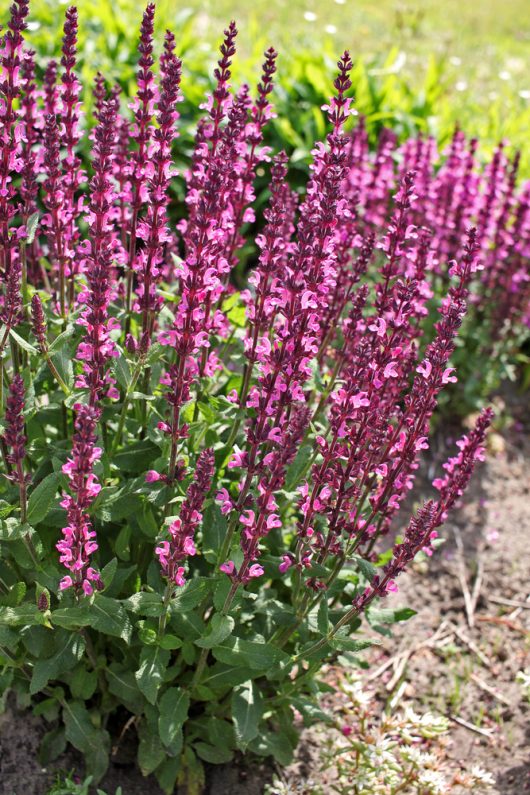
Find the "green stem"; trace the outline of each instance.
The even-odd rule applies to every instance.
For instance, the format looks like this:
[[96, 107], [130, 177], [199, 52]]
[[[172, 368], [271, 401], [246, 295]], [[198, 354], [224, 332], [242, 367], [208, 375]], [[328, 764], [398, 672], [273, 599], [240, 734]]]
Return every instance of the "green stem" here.
[[169, 604], [173, 595], [174, 591], [174, 587], [172, 583], [168, 583], [164, 594], [163, 603], [163, 611], [159, 618], [158, 639], [160, 640], [164, 635], [167, 623], [168, 611]]
[[145, 356], [141, 356], [134, 371], [130, 382], [126, 390], [117, 430], [111, 446], [110, 455], [114, 454], [121, 439], [125, 423], [130, 396], [135, 388], [145, 363]]

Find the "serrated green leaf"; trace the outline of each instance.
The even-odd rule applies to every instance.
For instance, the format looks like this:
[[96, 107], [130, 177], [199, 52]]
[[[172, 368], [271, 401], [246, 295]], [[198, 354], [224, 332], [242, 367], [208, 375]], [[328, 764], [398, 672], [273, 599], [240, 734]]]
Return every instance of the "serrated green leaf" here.
[[75, 333], [75, 326], [70, 325], [60, 334], [55, 338], [49, 346], [50, 353], [54, 353], [57, 352], [64, 347], [65, 344], [71, 340]]
[[109, 561], [101, 571], [101, 578], [104, 584], [106, 590], [109, 588], [113, 581], [117, 570], [118, 565], [118, 561], [115, 556], [111, 561]]
[[356, 639], [337, 633], [329, 642], [330, 646], [335, 650], [355, 652], [361, 651], [377, 643], [374, 639]]
[[33, 243], [38, 226], [39, 217], [40, 213], [38, 211], [31, 214], [28, 218], [26, 225], [26, 236], [25, 241], [26, 245], [30, 245]]
[[141, 722], [139, 729], [138, 764], [143, 775], [148, 776], [162, 763], [165, 757], [165, 752], [156, 733], [152, 731], [145, 721]]
[[353, 558], [359, 570], [367, 581], [371, 582], [377, 574], [377, 570], [375, 566], [368, 561], [358, 556], [354, 556]]
[[250, 741], [254, 739], [258, 733], [260, 720], [263, 714], [263, 700], [255, 682], [249, 680], [236, 688], [232, 694], [231, 703], [232, 717], [234, 725], [237, 746], [240, 750], [245, 751]]
[[124, 355], [123, 354], [114, 359], [114, 371], [118, 382], [123, 389], [127, 390], [131, 382], [132, 377], [129, 365]]
[[289, 664], [291, 658], [284, 651], [264, 642], [243, 640], [232, 636], [213, 648], [212, 653], [217, 660], [228, 665], [243, 666], [269, 673], [273, 673], [277, 670]]
[[27, 341], [12, 329], [10, 331], [10, 336], [14, 339], [18, 346], [28, 353], [35, 354], [39, 353], [38, 349], [36, 348]]
[[66, 742], [65, 729], [61, 726], [50, 731], [45, 734], [41, 741], [38, 753], [38, 759], [41, 765], [45, 766], [54, 760], [63, 753], [66, 748]]
[[205, 761], [211, 764], [225, 764], [229, 762], [233, 759], [233, 751], [229, 749], [231, 748], [212, 745], [204, 742], [195, 742], [193, 747], [198, 756]]
[[85, 647], [85, 640], [79, 635], [58, 629], [54, 644], [55, 648], [51, 657], [37, 660], [34, 666], [30, 686], [30, 693], [33, 695], [42, 690], [50, 680], [56, 679], [60, 674], [70, 670], [79, 662], [83, 655]]
[[177, 755], [180, 751], [182, 747], [182, 728], [187, 717], [190, 703], [190, 699], [188, 693], [181, 688], [172, 687], [165, 691], [160, 700], [159, 707], [159, 713], [158, 727], [160, 738], [163, 743], [173, 755]]
[[123, 702], [132, 711], [136, 713], [141, 711], [145, 701], [139, 689], [134, 673], [121, 667], [117, 663], [113, 663], [105, 669], [105, 673], [109, 687], [109, 691]]
[[232, 617], [219, 614], [215, 614], [211, 621], [210, 632], [205, 636], [195, 641], [196, 645], [202, 648], [210, 649], [220, 644], [232, 633], [235, 623]]
[[82, 702], [78, 701], [65, 701], [63, 709], [63, 717], [67, 739], [71, 744], [85, 755], [87, 766], [96, 781], [102, 777], [108, 765], [108, 757], [110, 742], [110, 738], [107, 732], [96, 728], [90, 718], [90, 714]]
[[366, 612], [367, 619], [371, 625], [378, 624], [390, 624], [402, 621], [405, 621], [416, 615], [417, 611], [409, 607], [405, 607], [396, 609], [371, 607]]
[[162, 615], [164, 608], [161, 596], [159, 594], [147, 592], [139, 592], [132, 595], [127, 599], [121, 602], [125, 609], [135, 614], [147, 617], [157, 617]]
[[52, 611], [51, 618], [51, 623], [69, 630], [87, 626], [91, 623], [91, 619], [87, 603], [82, 605], [62, 608]]
[[32, 529], [29, 524], [21, 524], [19, 519], [15, 517], [8, 517], [0, 522], [0, 541], [13, 542], [23, 539]]
[[170, 604], [170, 611], [176, 613], [187, 612], [198, 606], [203, 600], [212, 586], [212, 579], [205, 577], [196, 577], [188, 582], [186, 585], [178, 589]]
[[104, 596], [100, 594], [96, 594], [94, 601], [90, 606], [90, 611], [91, 626], [95, 629], [105, 634], [122, 638], [127, 644], [130, 640], [132, 632], [132, 626], [126, 611], [121, 603], [117, 600]]
[[11, 586], [8, 593], [4, 596], [1, 597], [1, 603], [6, 606], [15, 607], [19, 605], [23, 600], [27, 590], [25, 582], [21, 581]]
[[220, 549], [227, 533], [227, 524], [226, 517], [222, 514], [218, 505], [213, 502], [211, 502], [204, 511], [202, 526], [202, 546], [203, 554], [210, 563], [215, 563]]
[[86, 701], [92, 697], [97, 687], [98, 681], [97, 672], [93, 670], [88, 671], [83, 663], [73, 670], [69, 683], [70, 689], [74, 698]]
[[253, 670], [249, 667], [243, 667], [235, 665], [231, 666], [219, 662], [208, 668], [200, 683], [214, 691], [222, 691], [237, 686], [253, 676]]
[[138, 686], [150, 704], [155, 704], [157, 700], [159, 690], [164, 681], [164, 677], [169, 659], [169, 652], [161, 648], [157, 645], [143, 647], [140, 656], [140, 666], [135, 675]]
[[8, 607], [0, 606], [0, 625], [11, 626], [32, 626], [45, 624], [47, 620], [46, 616], [38, 610], [36, 606], [27, 604], [23, 604], [15, 607]]
[[52, 473], [46, 477], [34, 488], [29, 496], [27, 516], [27, 520], [29, 524], [34, 526], [45, 519], [53, 502], [59, 483], [59, 479], [57, 473]]

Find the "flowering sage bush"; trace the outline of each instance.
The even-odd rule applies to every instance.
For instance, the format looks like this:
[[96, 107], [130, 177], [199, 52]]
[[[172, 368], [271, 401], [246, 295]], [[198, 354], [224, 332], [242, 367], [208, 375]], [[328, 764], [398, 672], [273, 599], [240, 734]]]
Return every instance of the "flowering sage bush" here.
[[[198, 792], [205, 763], [229, 762], [237, 749], [288, 763], [297, 740], [292, 711], [318, 719], [319, 667], [339, 654], [350, 661], [377, 636], [359, 633], [362, 617], [378, 632], [414, 611], [381, 607], [381, 600], [398, 589], [399, 576], [421, 550], [430, 555], [441, 524], [468, 484], [493, 414], [486, 408], [433, 485], [437, 493], [406, 520], [398, 512], [414, 482], [440, 392], [457, 378], [450, 359], [480, 267], [481, 230], [465, 224], [454, 261], [445, 262], [447, 287], [431, 338], [425, 337], [432, 238], [416, 217], [418, 174], [410, 167], [400, 175], [389, 219], [361, 226], [349, 180], [358, 157], [344, 128], [352, 112], [349, 53], [340, 58], [332, 98], [325, 108], [330, 132], [315, 144], [308, 188], [300, 195], [289, 188], [287, 156], [263, 147], [264, 128], [271, 116], [276, 52], [268, 49], [257, 88], [230, 88], [230, 69], [237, 33], [234, 22], [225, 30], [213, 93], [205, 102], [185, 172], [186, 196], [174, 194], [181, 65], [171, 31], [156, 58], [153, 43], [154, 5], [147, 5], [141, 25], [136, 93], [128, 108], [100, 74], [95, 82], [95, 125], [87, 124], [80, 105], [81, 85], [76, 69], [77, 11], [67, 9], [61, 62], [41, 69], [23, 38], [28, 14], [27, 0], [15, 0], [2, 42], [0, 92], [0, 269], [3, 287], [0, 336], [3, 475], [0, 508], [0, 653], [3, 691], [12, 689], [51, 724], [42, 746], [43, 762], [60, 754], [68, 741], [84, 754], [91, 774], [99, 780], [107, 766], [111, 749], [136, 740], [142, 773], [154, 773], [167, 793], [179, 782]], [[231, 278], [240, 251], [253, 242], [258, 252], [245, 289], [237, 290]], [[270, 198], [264, 209], [255, 207], [253, 184], [257, 170], [270, 170]], [[363, 200], [381, 208], [389, 186], [383, 169], [366, 189]], [[88, 137], [93, 158], [86, 169], [78, 149]], [[264, 216], [254, 236], [257, 210]]]
[[428, 282], [435, 300], [439, 300], [447, 290], [448, 262], [462, 257], [466, 230], [473, 224], [476, 229], [476, 243], [483, 268], [474, 281], [471, 298], [453, 361], [458, 366], [459, 382], [442, 401], [448, 412], [464, 414], [481, 407], [504, 378], [515, 379], [517, 366], [529, 359], [524, 355], [525, 345], [530, 337], [530, 181], [517, 185], [520, 151], [508, 158], [506, 142], [501, 141], [488, 162], [481, 158], [477, 139], [469, 139], [457, 128], [446, 151], [440, 153], [433, 138], [414, 137], [400, 145], [391, 130], [383, 131], [376, 152], [370, 153], [363, 119], [351, 136], [350, 168], [347, 181], [347, 194], [356, 210], [359, 233], [366, 235], [367, 229], [376, 231], [390, 220], [392, 193], [408, 171], [415, 171], [414, 190], [416, 195], [409, 219], [415, 224], [411, 234], [418, 236], [417, 249], [421, 251]]

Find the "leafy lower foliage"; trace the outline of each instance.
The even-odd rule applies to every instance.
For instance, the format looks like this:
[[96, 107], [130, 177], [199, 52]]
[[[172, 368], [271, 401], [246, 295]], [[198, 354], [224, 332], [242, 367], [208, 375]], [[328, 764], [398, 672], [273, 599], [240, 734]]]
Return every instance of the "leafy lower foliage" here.
[[[267, 49], [258, 89], [229, 87], [237, 32], [234, 22], [226, 29], [212, 93], [197, 126], [184, 197], [173, 195], [181, 70], [174, 35], [167, 31], [155, 73], [154, 5], [147, 6], [141, 23], [137, 91], [129, 108], [100, 75], [94, 85], [96, 126], [89, 130], [80, 112], [81, 83], [76, 71], [77, 11], [66, 11], [61, 68], [49, 64], [38, 87], [33, 53], [23, 47], [29, 4], [16, 0], [2, 43], [0, 174], [0, 269], [3, 287], [0, 340], [2, 428], [0, 443], [4, 471], [0, 507], [0, 647], [3, 693], [12, 688], [51, 723], [42, 747], [43, 762], [60, 754], [68, 741], [83, 754], [95, 781], [104, 775], [112, 746], [135, 734], [140, 768], [170, 793], [178, 781], [199, 792], [206, 764], [225, 763], [241, 752], [288, 762], [297, 743], [294, 709], [308, 722], [322, 718], [317, 698], [326, 685], [317, 677], [323, 661], [339, 657], [350, 662], [392, 623], [409, 618], [414, 611], [377, 605], [397, 588], [398, 577], [420, 551], [431, 555], [439, 527], [467, 486], [493, 414], [486, 408], [432, 486], [439, 492], [405, 521], [398, 511], [413, 484], [440, 393], [456, 380], [451, 359], [460, 327], [480, 283], [483, 227], [461, 224], [454, 262], [430, 242], [442, 233], [428, 211], [416, 213], [418, 176], [408, 162], [397, 184], [380, 151], [361, 194], [349, 184], [358, 161], [356, 139], [344, 131], [352, 113], [349, 53], [343, 53], [326, 113], [331, 132], [315, 148], [306, 192], [294, 192], [288, 182], [288, 157], [262, 146], [270, 116], [277, 53]], [[258, 252], [243, 290], [231, 279], [247, 246]], [[255, 202], [254, 176], [270, 166], [270, 198], [264, 209]], [[442, 275], [444, 294], [432, 323], [426, 322], [432, 279]], [[497, 271], [515, 274], [510, 246], [498, 249]], [[89, 140], [93, 152], [88, 173], [78, 151]]]

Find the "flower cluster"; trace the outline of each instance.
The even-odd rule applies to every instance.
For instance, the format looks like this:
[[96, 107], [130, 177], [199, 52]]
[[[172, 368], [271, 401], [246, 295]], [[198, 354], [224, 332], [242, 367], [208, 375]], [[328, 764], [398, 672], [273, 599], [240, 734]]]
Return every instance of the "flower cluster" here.
[[91, 557], [98, 549], [96, 534], [88, 514], [89, 507], [102, 488], [93, 470], [94, 464], [102, 456], [102, 449], [96, 446], [96, 426], [99, 416], [98, 410], [88, 405], [75, 405], [76, 414], [72, 453], [61, 469], [68, 477], [71, 493], [64, 496], [60, 504], [67, 512], [68, 524], [62, 529], [63, 537], [57, 544], [61, 563], [71, 572], [60, 581], [60, 589], [64, 590], [73, 587], [77, 593], [83, 592], [87, 595], [91, 595], [95, 587], [100, 590], [103, 586], [99, 572], [90, 565]]
[[202, 505], [210, 488], [214, 470], [214, 455], [212, 449], [206, 449], [200, 453], [197, 461], [193, 480], [188, 488], [185, 499], [181, 506], [179, 517], [172, 522], [169, 527], [170, 541], [164, 540], [155, 550], [163, 573], [169, 582], [177, 586], [182, 586], [185, 582], [185, 567], [180, 564], [188, 557], [197, 554], [194, 539], [195, 532], [202, 520]]

